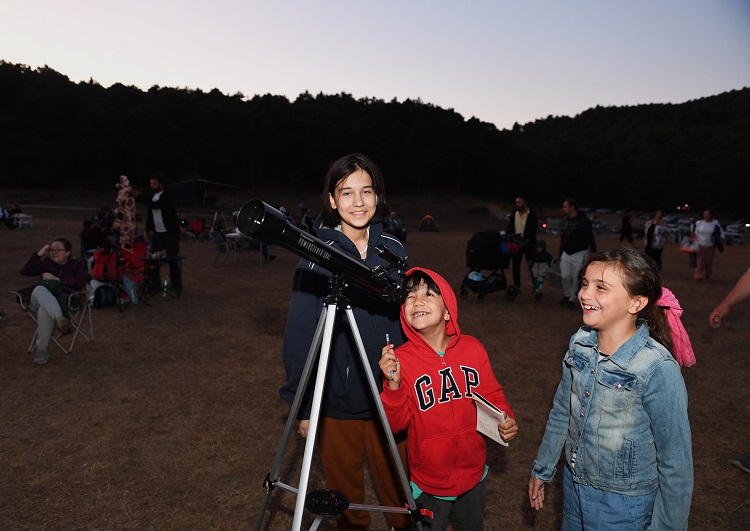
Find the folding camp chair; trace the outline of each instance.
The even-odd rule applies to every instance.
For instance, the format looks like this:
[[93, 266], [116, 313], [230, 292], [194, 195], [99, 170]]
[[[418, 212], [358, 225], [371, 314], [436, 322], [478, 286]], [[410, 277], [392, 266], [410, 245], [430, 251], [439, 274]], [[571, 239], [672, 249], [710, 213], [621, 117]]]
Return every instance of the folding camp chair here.
[[127, 302], [123, 303], [125, 308], [130, 303], [137, 304], [140, 300], [150, 307], [149, 297], [150, 279], [148, 273], [147, 263], [141, 258], [147, 257], [147, 243], [143, 241], [133, 242], [131, 252], [121, 248], [118, 274], [122, 285], [128, 297]]
[[197, 218], [192, 220], [191, 225], [191, 232], [194, 234], [194, 238], [198, 240], [205, 239], [211, 228], [206, 225], [205, 219], [201, 218]]
[[225, 264], [229, 256], [232, 255], [236, 256], [238, 261], [240, 258], [236, 242], [229, 240], [224, 233], [214, 228], [209, 234], [209, 239], [215, 244], [217, 253], [212, 266], [216, 267], [221, 257], [223, 257], [223, 264]]
[[100, 248], [93, 254], [91, 278], [107, 285], [114, 291], [116, 303], [120, 312], [124, 311], [130, 303], [134, 303], [141, 300], [149, 306], [147, 285], [148, 279], [146, 273], [145, 264], [140, 258], [146, 256], [146, 242], [137, 241], [132, 243], [131, 251], [115, 248]]
[[[58, 346], [64, 353], [68, 354], [72, 352], [79, 337], [88, 342], [94, 342], [93, 316], [91, 311], [92, 303], [88, 295], [88, 284], [83, 289], [69, 294], [67, 300], [67, 305], [69, 312], [69, 320], [72, 326], [72, 333], [65, 335], [58, 333], [52, 335], [51, 342]], [[29, 303], [24, 301], [24, 294], [20, 291], [12, 292], [24, 313], [34, 321], [35, 325], [38, 321], [37, 314], [30, 308]], [[35, 347], [37, 336], [37, 330], [36, 325], [30, 343], [27, 352], [32, 352]]]
[[223, 264], [225, 264], [230, 256], [236, 257], [237, 263], [241, 263], [243, 254], [246, 254], [256, 250], [259, 254], [259, 263], [265, 263], [269, 252], [269, 246], [258, 241], [236, 233], [225, 234], [217, 230], [212, 230], [209, 234], [209, 239], [215, 243], [217, 251], [213, 266], [217, 266], [219, 260], [223, 257]]

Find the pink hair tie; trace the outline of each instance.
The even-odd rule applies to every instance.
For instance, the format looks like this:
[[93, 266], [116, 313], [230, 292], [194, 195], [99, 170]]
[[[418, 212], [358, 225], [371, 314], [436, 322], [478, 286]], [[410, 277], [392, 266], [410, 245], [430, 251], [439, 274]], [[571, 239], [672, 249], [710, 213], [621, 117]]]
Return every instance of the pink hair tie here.
[[695, 355], [688, 335], [682, 323], [680, 318], [683, 312], [678, 300], [670, 290], [666, 288], [662, 288], [662, 294], [656, 305], [666, 310], [665, 313], [670, 329], [670, 334], [673, 344], [673, 355], [680, 366], [689, 367], [696, 363]]

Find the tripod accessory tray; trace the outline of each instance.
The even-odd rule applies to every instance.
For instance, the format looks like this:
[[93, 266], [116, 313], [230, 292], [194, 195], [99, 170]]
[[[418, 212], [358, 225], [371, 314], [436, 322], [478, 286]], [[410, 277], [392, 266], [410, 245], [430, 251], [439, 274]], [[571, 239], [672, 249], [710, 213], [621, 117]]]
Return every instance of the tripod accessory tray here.
[[321, 489], [307, 493], [305, 505], [308, 510], [317, 515], [335, 515], [340, 514], [346, 510], [349, 506], [349, 501], [346, 495], [339, 491], [331, 489]]

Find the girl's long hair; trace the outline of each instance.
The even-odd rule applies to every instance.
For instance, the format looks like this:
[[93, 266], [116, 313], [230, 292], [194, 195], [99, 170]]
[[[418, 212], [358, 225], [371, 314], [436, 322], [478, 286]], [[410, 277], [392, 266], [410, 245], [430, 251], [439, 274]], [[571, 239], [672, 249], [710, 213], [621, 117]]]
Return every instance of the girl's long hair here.
[[637, 314], [637, 318], [645, 319], [649, 327], [650, 336], [661, 344], [672, 354], [673, 348], [669, 325], [664, 310], [656, 304], [662, 294], [662, 286], [660, 273], [657, 265], [651, 258], [644, 254], [635, 250], [626, 248], [614, 248], [592, 255], [589, 260], [589, 264], [596, 262], [613, 264], [620, 272], [624, 287], [630, 296], [640, 296], [648, 298], [648, 303]]
[[335, 195], [335, 189], [339, 182], [358, 170], [364, 171], [371, 177], [374, 189], [378, 199], [376, 211], [371, 223], [381, 222], [389, 213], [386, 201], [384, 183], [381, 172], [376, 163], [366, 156], [360, 153], [354, 153], [340, 158], [332, 163], [325, 177], [322, 198], [322, 213], [324, 224], [329, 227], [335, 227], [342, 222], [337, 210], [332, 208], [330, 204], [330, 196]]

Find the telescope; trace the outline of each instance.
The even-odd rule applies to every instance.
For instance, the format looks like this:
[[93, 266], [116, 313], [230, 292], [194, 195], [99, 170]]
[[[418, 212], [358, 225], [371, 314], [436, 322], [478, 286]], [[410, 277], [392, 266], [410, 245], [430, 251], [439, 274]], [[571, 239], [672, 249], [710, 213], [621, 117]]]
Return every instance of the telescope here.
[[388, 262], [390, 266], [378, 266], [372, 269], [359, 262], [308, 233], [290, 224], [283, 213], [260, 200], [254, 199], [246, 203], [239, 211], [237, 218], [237, 226], [241, 233], [269, 245], [278, 245], [328, 270], [360, 285], [379, 297], [389, 301], [399, 303], [403, 301], [405, 294], [403, 286], [403, 275], [399, 275], [399, 280], [395, 282], [386, 278], [395, 270], [404, 270], [407, 266], [406, 261], [380, 244], [375, 249], [376, 253]]

